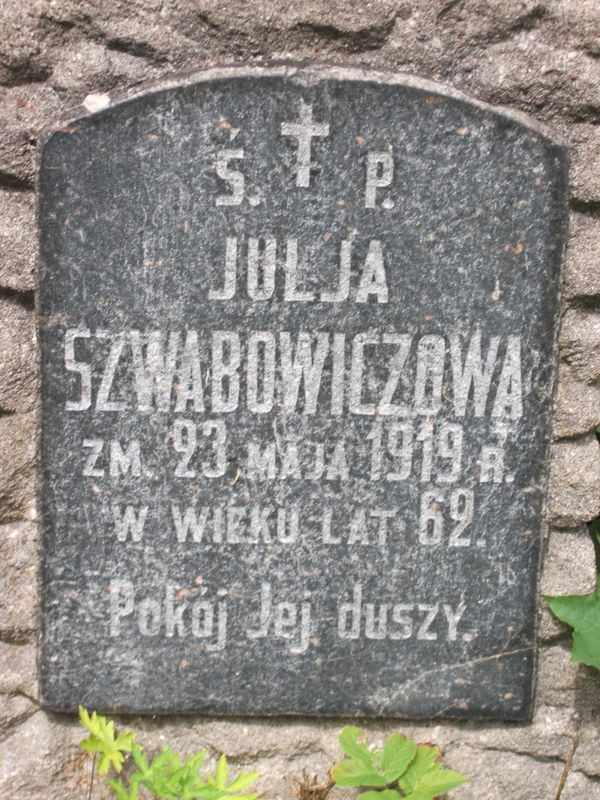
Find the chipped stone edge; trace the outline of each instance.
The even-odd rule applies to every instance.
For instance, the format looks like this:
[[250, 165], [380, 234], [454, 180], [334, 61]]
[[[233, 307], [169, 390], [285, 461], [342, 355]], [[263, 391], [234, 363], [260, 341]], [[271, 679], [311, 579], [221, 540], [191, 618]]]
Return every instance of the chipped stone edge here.
[[524, 113], [505, 106], [490, 104], [466, 94], [449, 85], [401, 72], [384, 71], [374, 68], [349, 66], [331, 63], [310, 63], [274, 60], [270, 62], [225, 65], [206, 68], [185, 73], [178, 73], [169, 78], [146, 82], [128, 90], [101, 95], [105, 104], [101, 109], [94, 111], [87, 110], [96, 104], [87, 103], [88, 97], [81, 103], [87, 112], [63, 119], [56, 125], [43, 129], [39, 138], [38, 153], [40, 153], [53, 135], [64, 128], [91, 117], [97, 117], [117, 107], [148, 95], [158, 94], [169, 90], [236, 78], [277, 77], [286, 78], [300, 86], [313, 86], [324, 80], [351, 81], [409, 88], [461, 102], [471, 107], [527, 128], [547, 140], [548, 145], [559, 148], [566, 154], [566, 140], [549, 126]]

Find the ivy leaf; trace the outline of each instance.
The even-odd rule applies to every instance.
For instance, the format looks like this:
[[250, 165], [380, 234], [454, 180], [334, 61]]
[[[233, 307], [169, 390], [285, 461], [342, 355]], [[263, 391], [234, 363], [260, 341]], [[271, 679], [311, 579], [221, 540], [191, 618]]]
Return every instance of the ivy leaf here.
[[600, 596], [598, 589], [593, 594], [585, 595], [545, 596], [545, 599], [554, 615], [573, 628], [573, 644], [571, 656], [571, 660], [576, 663], [582, 663], [600, 669]]
[[415, 742], [407, 737], [400, 734], [393, 734], [386, 739], [383, 748], [381, 762], [381, 766], [387, 783], [392, 783], [398, 779], [406, 770], [415, 757], [417, 750], [417, 746]]
[[113, 722], [94, 712], [90, 715], [84, 707], [79, 706], [79, 716], [81, 725], [89, 732], [90, 736], [80, 742], [80, 748], [88, 752], [101, 754], [97, 768], [100, 775], [107, 773], [112, 764], [117, 773], [121, 771], [124, 760], [124, 753], [131, 751], [135, 738], [135, 734], [128, 730], [123, 731], [115, 738]]

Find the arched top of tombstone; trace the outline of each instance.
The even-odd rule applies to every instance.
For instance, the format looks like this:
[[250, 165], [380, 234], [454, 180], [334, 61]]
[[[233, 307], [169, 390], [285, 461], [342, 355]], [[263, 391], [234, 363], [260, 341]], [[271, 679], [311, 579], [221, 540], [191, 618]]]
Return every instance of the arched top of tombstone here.
[[[406, 98], [411, 97], [427, 100], [431, 106], [440, 101], [454, 102], [470, 108], [475, 113], [491, 115], [514, 125], [521, 126], [546, 139], [549, 145], [559, 146], [564, 145], [556, 131], [527, 114], [509, 107], [490, 104], [468, 95], [446, 84], [406, 73], [385, 71], [371, 68], [321, 64], [307, 64], [284, 62], [274, 62], [269, 64], [231, 65], [208, 68], [149, 83], [113, 94], [94, 94], [87, 97], [83, 104], [87, 113], [69, 118], [68, 123], [80, 122], [98, 114], [107, 114], [130, 104], [153, 100], [157, 102], [164, 93], [189, 93], [194, 90], [236, 82], [241, 83], [261, 80], [265, 84], [270, 81], [305, 88], [318, 85], [342, 83], [355, 85], [355, 91], [367, 92], [370, 85], [393, 87]], [[66, 121], [47, 129], [41, 141], [45, 144], [52, 134], [65, 127]]]

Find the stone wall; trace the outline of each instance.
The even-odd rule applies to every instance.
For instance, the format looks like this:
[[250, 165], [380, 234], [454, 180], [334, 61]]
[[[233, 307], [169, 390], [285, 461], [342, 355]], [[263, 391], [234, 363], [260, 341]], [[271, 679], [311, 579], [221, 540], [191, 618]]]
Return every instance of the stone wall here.
[[[35, 507], [36, 411], [35, 273], [36, 231], [34, 193], [37, 140], [41, 129], [78, 110], [88, 94], [110, 92], [176, 73], [223, 63], [285, 59], [365, 65], [438, 79], [484, 101], [521, 110], [550, 125], [571, 149], [570, 240], [566, 268], [559, 371], [546, 513], [548, 532], [541, 590], [554, 593], [590, 592], [594, 583], [593, 551], [584, 524], [600, 514], [600, 449], [593, 430], [600, 416], [600, 266], [600, 5], [597, 0], [310, 0], [294, 4], [284, 0], [3, 0], [0, 6], [0, 496], [0, 796], [6, 800], [83, 798], [90, 763], [76, 751], [79, 729], [72, 718], [43, 713], [36, 702], [36, 584], [37, 536]], [[398, 728], [443, 746], [447, 763], [473, 777], [451, 796], [457, 799], [539, 800], [554, 797], [564, 760], [578, 731], [582, 736], [563, 798], [600, 799], [600, 675], [569, 662], [570, 637], [542, 606], [535, 719], [531, 725], [466, 723], [455, 724], [367, 723], [374, 737]], [[290, 796], [283, 777], [308, 770], [322, 773], [339, 755], [336, 736], [343, 722], [334, 720], [132, 719], [149, 747], [166, 741], [185, 751], [206, 746], [213, 755], [226, 750], [237, 767], [255, 766], [261, 773], [260, 788], [267, 799]]]

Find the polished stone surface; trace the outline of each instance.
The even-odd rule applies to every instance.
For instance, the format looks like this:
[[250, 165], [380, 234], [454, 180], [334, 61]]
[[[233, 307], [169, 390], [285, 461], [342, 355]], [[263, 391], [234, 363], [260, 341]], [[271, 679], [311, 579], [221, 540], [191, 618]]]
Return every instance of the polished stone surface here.
[[216, 70], [129, 97], [93, 115], [68, 122], [47, 139], [41, 151], [39, 321], [42, 378], [40, 506], [43, 528], [41, 690], [45, 707], [69, 711], [79, 704], [114, 711], [528, 718], [531, 714], [537, 573], [565, 214], [565, 151], [534, 126], [433, 85], [401, 77], [343, 69], [273, 67]]

